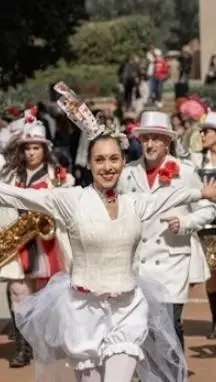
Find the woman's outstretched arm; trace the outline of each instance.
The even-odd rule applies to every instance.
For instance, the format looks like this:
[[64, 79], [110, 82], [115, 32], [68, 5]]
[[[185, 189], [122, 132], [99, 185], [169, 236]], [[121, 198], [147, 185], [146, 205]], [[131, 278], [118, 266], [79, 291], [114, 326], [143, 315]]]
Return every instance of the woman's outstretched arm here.
[[[81, 190], [81, 187], [61, 188], [57, 188], [49, 190], [47, 189], [34, 190], [32, 189], [25, 189], [13, 186], [0, 182], [0, 206], [4, 206], [13, 207], [17, 209], [30, 210], [40, 212], [52, 216], [56, 220], [65, 221], [65, 215], [68, 215], [73, 210], [74, 200], [77, 194], [80, 194]], [[71, 208], [69, 209], [69, 205]]]

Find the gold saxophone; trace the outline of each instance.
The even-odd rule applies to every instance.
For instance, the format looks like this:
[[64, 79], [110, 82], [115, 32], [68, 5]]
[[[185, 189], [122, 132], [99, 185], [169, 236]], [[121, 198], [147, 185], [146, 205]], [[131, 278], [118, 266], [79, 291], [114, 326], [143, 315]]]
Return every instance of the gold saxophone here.
[[19, 255], [19, 251], [27, 244], [33, 239], [38, 238], [45, 240], [49, 240], [53, 238], [55, 234], [55, 221], [50, 217], [44, 214], [38, 212], [28, 211], [18, 218], [17, 221], [10, 226], [0, 232], [0, 268], [4, 266], [15, 259]]
[[215, 271], [216, 269], [216, 229], [215, 220], [212, 224], [199, 231], [199, 237], [204, 250], [207, 262], [211, 271]]
[[213, 235], [206, 235], [202, 234], [200, 237], [203, 248], [205, 252], [207, 262], [211, 271], [215, 271], [216, 269], [216, 235], [212, 234]]

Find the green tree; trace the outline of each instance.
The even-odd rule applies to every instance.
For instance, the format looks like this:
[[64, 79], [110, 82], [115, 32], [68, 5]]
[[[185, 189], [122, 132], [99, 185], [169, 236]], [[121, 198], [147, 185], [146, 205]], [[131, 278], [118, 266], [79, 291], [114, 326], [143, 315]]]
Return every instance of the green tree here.
[[154, 40], [155, 36], [154, 32], [154, 28], [149, 17], [141, 16], [129, 16], [127, 17], [122, 17], [114, 20], [106, 21], [91, 22], [84, 25], [78, 30], [77, 34], [72, 37], [72, 44], [78, 60], [82, 63], [87, 64], [101, 64], [114, 63], [118, 64], [123, 62], [129, 54], [143, 54], [147, 48], [150, 41]]
[[86, 17], [85, 12], [85, 0], [51, 0], [34, 0], [27, 2], [24, 0], [10, 0], [12, 1], [1, 0], [0, 25], [0, 47], [1, 51], [0, 62], [0, 86], [6, 88], [10, 85], [14, 86], [18, 83], [24, 81], [26, 77], [32, 76], [36, 69], [43, 69], [51, 64], [55, 64], [60, 57], [67, 59], [71, 57], [71, 52], [69, 48], [68, 35], [73, 33], [80, 20]]
[[156, 41], [157, 45], [164, 45], [170, 48], [175, 48], [179, 49], [182, 45], [186, 44], [193, 38], [199, 36], [199, 0], [123, 0], [86, 0], [86, 7], [90, 17], [93, 20], [109, 20], [124, 15], [138, 14], [150, 17], [155, 27], [155, 31], [159, 32], [156, 36]]
[[174, 0], [174, 17], [173, 21], [171, 25], [171, 37], [168, 43], [169, 47], [174, 48], [179, 48], [188, 43], [191, 39], [199, 37], [199, 0]]
[[86, 0], [86, 8], [89, 15], [92, 20], [110, 20], [120, 16], [139, 15], [145, 16], [151, 18], [151, 21], [155, 28], [155, 32], [156, 31], [160, 32], [156, 35], [156, 45], [163, 45], [164, 41], [168, 40], [170, 35], [170, 25], [173, 19], [174, 15], [174, 0], [126, 0], [122, 1], [118, 0]]

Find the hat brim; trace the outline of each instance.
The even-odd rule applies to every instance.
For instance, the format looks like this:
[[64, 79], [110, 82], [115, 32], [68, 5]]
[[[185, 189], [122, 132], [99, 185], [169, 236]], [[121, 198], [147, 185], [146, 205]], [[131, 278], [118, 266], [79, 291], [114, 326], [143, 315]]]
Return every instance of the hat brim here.
[[46, 145], [50, 148], [54, 147], [53, 146], [53, 144], [50, 140], [38, 138], [37, 139], [29, 137], [30, 138], [22, 138], [24, 139], [17, 138], [18, 142], [18, 146], [19, 145], [27, 143], [41, 143]]
[[138, 128], [134, 128], [133, 131], [134, 132], [138, 133], [139, 135], [154, 134], [162, 135], [170, 137], [174, 142], [177, 138], [177, 134], [173, 131], [167, 131], [167, 130], [163, 128], [159, 128], [151, 127], [146, 128], [140, 127], [136, 127]]
[[200, 130], [211, 129], [216, 130], [216, 122], [215, 124], [211, 123], [199, 123], [198, 126]]

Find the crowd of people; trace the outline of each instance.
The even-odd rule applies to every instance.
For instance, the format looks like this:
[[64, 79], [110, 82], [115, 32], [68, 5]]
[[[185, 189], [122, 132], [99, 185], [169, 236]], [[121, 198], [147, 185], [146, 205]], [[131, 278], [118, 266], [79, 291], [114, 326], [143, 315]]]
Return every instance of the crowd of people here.
[[[146, 105], [154, 105], [161, 110], [164, 104], [163, 97], [164, 83], [170, 78], [171, 70], [168, 57], [152, 43], [148, 46], [146, 54], [141, 57], [137, 55], [133, 55], [127, 58], [123, 64], [119, 67], [118, 74], [119, 84], [121, 85], [123, 94], [122, 105], [125, 110], [134, 110], [139, 114]], [[181, 97], [189, 92], [189, 82], [192, 65], [192, 56], [185, 46], [178, 57], [178, 73], [175, 85], [175, 90], [177, 97]], [[214, 62], [213, 57], [211, 62]], [[211, 69], [211, 74], [213, 70]]]
[[[7, 283], [8, 302], [11, 314], [11, 336], [16, 344], [15, 354], [11, 357], [10, 368], [26, 367], [34, 359], [37, 365], [37, 382], [71, 380], [72, 367], [79, 382], [130, 382], [136, 372], [142, 382], [186, 382], [188, 369], [184, 356], [184, 337], [182, 314], [191, 286], [198, 283], [205, 283], [212, 317], [212, 329], [206, 334], [209, 339], [216, 339], [216, 257], [210, 261], [200, 233], [216, 219], [216, 182], [211, 180], [203, 185], [202, 180], [211, 170], [211, 178], [216, 168], [216, 112], [196, 96], [177, 100], [175, 113], [171, 116], [161, 111], [142, 111], [139, 117], [126, 109], [122, 120], [108, 110], [91, 111], [63, 82], [54, 86], [60, 97], [56, 104], [27, 106], [24, 112], [10, 108], [1, 123], [0, 138], [1, 157], [0, 182], [0, 210], [1, 222], [0, 245], [0, 280]], [[26, 229], [31, 233], [37, 219], [42, 219], [36, 235], [23, 243], [23, 224], [27, 221]], [[125, 85], [126, 100], [131, 103], [130, 82]], [[20, 254], [12, 258], [8, 256], [12, 244]], [[12, 230], [17, 233], [12, 243], [6, 239]]]

